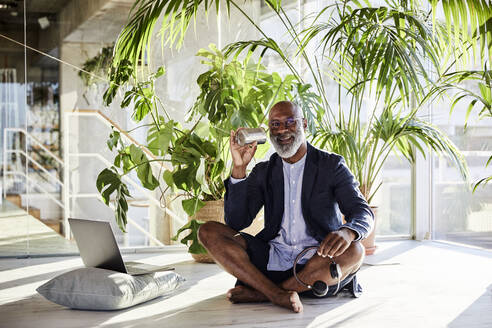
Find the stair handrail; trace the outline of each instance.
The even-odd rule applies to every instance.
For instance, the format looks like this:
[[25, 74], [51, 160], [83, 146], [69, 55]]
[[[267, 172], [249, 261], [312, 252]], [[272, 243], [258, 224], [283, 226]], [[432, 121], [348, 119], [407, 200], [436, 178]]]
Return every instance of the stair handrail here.
[[7, 153], [21, 153], [26, 159], [26, 164], [30, 161], [37, 165], [48, 177], [55, 180], [63, 190], [64, 183], [56, 177], [49, 173], [44, 166], [34, 159], [26, 152], [20, 149], [9, 149], [7, 145], [7, 137], [9, 132], [25, 134], [26, 140], [26, 144], [28, 139], [38, 145], [61, 165], [61, 167], [65, 167], [63, 161], [55, 154], [48, 149], [37, 139], [24, 129], [18, 128], [4, 128], [3, 133], [4, 141], [3, 148], [3, 197], [5, 198], [7, 193], [6, 182], [6, 178], [7, 174], [14, 174], [24, 176], [30, 183], [34, 183], [37, 187], [40, 190], [50, 198], [63, 209], [65, 209], [65, 204], [51, 195], [48, 191], [31, 178], [26, 173], [19, 171], [7, 171]]
[[45, 167], [33, 158], [28, 154], [22, 150], [5, 150], [4, 154], [7, 153], [19, 153], [28, 159], [35, 164], [40, 169], [45, 173], [57, 183], [62, 187], [63, 187], [63, 182], [57, 178], [58, 177], [52, 175]]
[[17, 132], [22, 133], [27, 137], [25, 138], [30, 138], [36, 144], [39, 146], [47, 153], [53, 158], [64, 168], [64, 164], [63, 160], [47, 148], [46, 148], [44, 144], [29, 133], [24, 129], [18, 128], [4, 128], [4, 140], [6, 140], [5, 138], [7, 133], [10, 132]]
[[[131, 143], [134, 144], [144, 151], [151, 159], [158, 159], [149, 149], [142, 145], [131, 136], [116, 123], [107, 116], [98, 110], [86, 109], [74, 109], [76, 110], [64, 112], [68, 116], [94, 116], [105, 125], [110, 128], [113, 128], [119, 132], [121, 136]], [[162, 207], [161, 202], [151, 195], [148, 190], [143, 187], [128, 176], [123, 176], [122, 179], [130, 184], [143, 193], [149, 200], [160, 208], [164, 208], [165, 212], [175, 220], [184, 225], [188, 220], [182, 218], [177, 214], [172, 211], [166, 206]], [[70, 156], [87, 157], [91, 156], [99, 159], [107, 166], [112, 166], [111, 162], [109, 161], [100, 154], [96, 153], [70, 153], [68, 146], [68, 129], [65, 133], [66, 137], [64, 138], [66, 143], [64, 148], [65, 152], [65, 157], [67, 160]], [[158, 164], [160, 168], [164, 168], [171, 169], [166, 163], [162, 162], [159, 163], [155, 162], [151, 162], [153, 165]], [[69, 201], [70, 196], [67, 183], [65, 197], [66, 201]], [[69, 170], [65, 169], [65, 181], [69, 181]], [[68, 205], [65, 219], [68, 221], [69, 206]], [[65, 225], [66, 229], [66, 233], [69, 233], [69, 229], [68, 225]], [[65, 124], [65, 129], [67, 129], [68, 124]], [[135, 221], [133, 224], [137, 224]]]
[[[125, 175], [121, 178], [126, 182], [127, 182], [133, 186], [145, 195], [147, 200], [148, 199], [160, 208], [165, 210], [169, 214], [175, 218], [183, 224], [185, 224], [187, 221], [169, 209], [167, 206], [163, 208], [161, 202], [153, 196], [151, 195], [149, 191], [137, 183], [136, 181]], [[98, 159], [102, 162], [107, 166], [111, 166], [111, 162], [110, 162], [100, 154], [96, 153], [70, 153], [69, 156], [86, 157], [93, 157]]]
[[[72, 111], [67, 113], [68, 115], [81, 116], [94, 116], [98, 118], [102, 123], [109, 127], [113, 127], [128, 141], [133, 144], [134, 144], [143, 150], [150, 158], [154, 159], [158, 159], [148, 148], [141, 144], [130, 135], [115, 122], [106, 115], [99, 110], [93, 109], [75, 109]], [[170, 170], [172, 169], [164, 162], [160, 162], [160, 166]], [[155, 165], [157, 162], [150, 162]]]
[[23, 176], [26, 180], [35, 185], [39, 189], [43, 192], [43, 194], [52, 200], [59, 206], [63, 209], [65, 209], [65, 205], [59, 200], [52, 196], [50, 192], [49, 192], [41, 186], [34, 180], [28, 175], [23, 172], [19, 171], [8, 171], [4, 173], [8, 173], [7, 174], [19, 175]]

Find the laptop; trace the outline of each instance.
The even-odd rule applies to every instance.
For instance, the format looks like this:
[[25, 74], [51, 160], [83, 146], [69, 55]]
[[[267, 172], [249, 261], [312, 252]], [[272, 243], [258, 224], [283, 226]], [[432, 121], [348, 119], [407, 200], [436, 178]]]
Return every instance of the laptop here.
[[74, 237], [78, 246], [82, 260], [86, 267], [93, 267], [111, 270], [132, 275], [141, 275], [161, 271], [175, 270], [168, 266], [158, 266], [137, 262], [124, 262], [119, 249], [111, 227], [109, 222], [83, 219], [69, 218], [68, 220]]

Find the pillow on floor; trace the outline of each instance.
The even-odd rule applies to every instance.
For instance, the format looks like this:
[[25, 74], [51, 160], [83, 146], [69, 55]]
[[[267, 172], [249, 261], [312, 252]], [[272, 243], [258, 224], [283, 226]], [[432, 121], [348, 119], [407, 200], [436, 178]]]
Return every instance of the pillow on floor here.
[[167, 271], [135, 276], [109, 270], [94, 268], [81, 268], [59, 275], [37, 288], [37, 292], [52, 302], [75, 309], [92, 310], [115, 310], [122, 309], [171, 293], [183, 283], [185, 279], [174, 271]]

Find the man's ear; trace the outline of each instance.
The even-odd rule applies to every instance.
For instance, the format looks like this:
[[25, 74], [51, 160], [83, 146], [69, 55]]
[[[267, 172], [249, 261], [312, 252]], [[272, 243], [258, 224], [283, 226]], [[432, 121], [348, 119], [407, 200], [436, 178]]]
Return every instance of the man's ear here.
[[303, 118], [303, 125], [304, 129], [307, 129], [307, 122], [306, 118]]

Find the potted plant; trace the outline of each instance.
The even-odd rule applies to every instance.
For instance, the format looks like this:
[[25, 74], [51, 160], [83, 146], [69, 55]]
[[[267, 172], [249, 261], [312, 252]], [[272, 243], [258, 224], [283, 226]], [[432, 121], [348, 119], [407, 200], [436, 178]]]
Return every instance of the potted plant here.
[[[160, 68], [144, 82], [137, 82], [131, 67], [120, 67], [112, 73], [119, 74], [117, 83], [110, 86], [106, 93], [107, 104], [112, 101], [117, 90], [124, 83], [133, 83], [133, 87], [126, 92], [121, 103], [122, 108], [133, 106], [133, 119], [139, 123], [149, 116], [147, 141], [146, 147], [155, 157], [150, 159], [142, 149], [132, 144], [125, 144], [117, 131], [113, 131], [108, 141], [108, 147], [117, 151], [113, 167], [103, 170], [97, 178], [97, 187], [108, 205], [112, 194], [115, 193], [117, 208], [115, 215], [120, 229], [124, 231], [126, 225], [127, 199], [130, 195], [121, 177], [135, 170], [143, 186], [151, 191], [160, 188], [162, 193], [169, 189], [183, 198], [182, 207], [191, 220], [181, 228], [173, 239], [176, 240], [183, 231], [190, 230], [190, 233], [181, 239], [182, 244], [189, 244], [189, 250], [197, 261], [210, 262], [212, 259], [202, 254], [207, 252], [198, 242], [197, 231], [202, 221], [211, 220], [223, 221], [223, 197], [225, 190], [223, 182], [227, 176], [225, 168], [230, 156], [228, 147], [230, 130], [240, 127], [256, 127], [265, 125], [266, 111], [274, 102], [286, 99], [292, 100], [297, 97], [310, 97], [309, 86], [302, 86], [291, 74], [282, 79], [277, 73], [268, 74], [262, 65], [253, 62], [248, 58], [242, 61], [226, 59], [214, 45], [210, 45], [210, 49], [203, 49], [198, 52], [209, 69], [198, 77], [197, 82], [201, 92], [189, 113], [188, 123], [193, 124], [191, 128], [185, 129], [177, 122], [170, 119], [155, 91], [155, 80], [164, 74], [164, 69]], [[157, 178], [151, 166], [152, 162], [167, 162], [172, 169], [161, 168]], [[255, 157], [262, 158], [268, 149], [268, 144], [259, 147]]]
[[[479, 0], [469, 1], [468, 10], [471, 14], [473, 36], [468, 33], [467, 7], [454, 2], [431, 1], [433, 9], [432, 15], [417, 10], [418, 3], [410, 1], [387, 1], [387, 6], [372, 7], [366, 0], [363, 5], [358, 1], [337, 1], [321, 9], [314, 22], [310, 21], [306, 30], [299, 32], [299, 26], [292, 23], [280, 1], [266, 0], [265, 4], [278, 18], [291, 40], [287, 44], [297, 46], [297, 51], [291, 55], [263, 30], [233, 0], [223, 0], [228, 9], [232, 7], [244, 15], [258, 31], [262, 39], [236, 42], [225, 47], [224, 52], [226, 56], [239, 55], [247, 52], [248, 57], [255, 51], [261, 50], [260, 59], [265, 52], [273, 53], [280, 58], [296, 80], [303, 86], [305, 75], [314, 83], [313, 96], [302, 100], [303, 109], [309, 121], [313, 141], [320, 146], [343, 155], [348, 165], [361, 183], [361, 191], [370, 202], [380, 187], [376, 178], [391, 151], [396, 152], [411, 162], [415, 161], [415, 153], [427, 147], [438, 153], [449, 155], [466, 179], [467, 169], [463, 158], [446, 135], [417, 115], [434, 87], [440, 87], [443, 61], [447, 58], [446, 46], [451, 41], [460, 41], [466, 33], [467, 41], [474, 40], [490, 41], [486, 31], [476, 22], [486, 22], [490, 17], [490, 10], [478, 11], [474, 10]], [[127, 61], [135, 67], [152, 42], [151, 38], [157, 17], [165, 11], [166, 17], [161, 28], [162, 40], [171, 46], [180, 47], [190, 22], [199, 15], [200, 9], [206, 10], [215, 5], [218, 10], [220, 1], [202, 1], [186, 2], [176, 5], [171, 1], [137, 0], [131, 18], [116, 43], [114, 65]], [[439, 2], [445, 10], [447, 28], [441, 28], [434, 18], [435, 8]], [[328, 99], [327, 80], [334, 82], [337, 96], [335, 102]], [[294, 62], [297, 58], [303, 61], [306, 72], [299, 72]], [[427, 74], [422, 55], [428, 59], [434, 76]], [[451, 37], [451, 25], [456, 17], [462, 18]], [[315, 56], [305, 50], [313, 44], [318, 51]], [[375, 100], [372, 106], [366, 106], [365, 101], [368, 94]], [[369, 113], [367, 120], [363, 120], [365, 112]], [[490, 42], [481, 42], [490, 47]], [[343, 102], [345, 96], [349, 101]]]
[[82, 96], [88, 105], [91, 105], [91, 100], [86, 96], [94, 92], [94, 96], [101, 96], [101, 94], [96, 95], [100, 90], [104, 90], [106, 84], [104, 78], [107, 77], [111, 67], [112, 57], [113, 59], [114, 44], [101, 48], [97, 55], [86, 60], [83, 64], [82, 69], [78, 73], [79, 78], [81, 79], [85, 87], [85, 90]]

